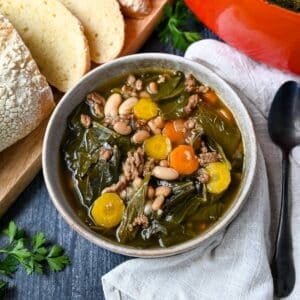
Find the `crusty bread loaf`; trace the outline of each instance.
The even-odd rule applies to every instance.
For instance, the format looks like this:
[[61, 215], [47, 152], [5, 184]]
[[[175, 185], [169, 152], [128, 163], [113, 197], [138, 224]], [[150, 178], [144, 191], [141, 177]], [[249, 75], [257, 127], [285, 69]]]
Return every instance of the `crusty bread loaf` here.
[[28, 134], [39, 125], [41, 121], [49, 115], [54, 106], [54, 104], [52, 92], [45, 78], [40, 73], [29, 51], [18, 34], [9, 21], [0, 14], [0, 152]]
[[113, 59], [118, 56], [121, 51], [122, 50], [125, 38], [125, 23], [117, 0], [60, 0], [82, 23], [85, 29], [85, 33], [88, 38], [92, 60], [97, 63], [103, 63]]
[[0, 0], [0, 10], [10, 21], [17, 30], [25, 43], [30, 50], [33, 57], [36, 61], [42, 74], [45, 75], [50, 84], [51, 84], [61, 91], [65, 92], [77, 82], [90, 68], [90, 61], [87, 41], [84, 35], [82, 26], [76, 17], [75, 17], [57, 0]]

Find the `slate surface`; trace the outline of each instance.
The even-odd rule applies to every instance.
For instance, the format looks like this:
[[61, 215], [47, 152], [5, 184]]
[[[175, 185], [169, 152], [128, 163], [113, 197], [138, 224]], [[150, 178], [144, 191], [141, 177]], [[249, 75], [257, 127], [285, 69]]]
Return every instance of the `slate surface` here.
[[[86, 300], [95, 299], [99, 300], [104, 299], [101, 283], [101, 276], [129, 258], [99, 248], [83, 238], [69, 227], [58, 213], [52, 204], [45, 186], [41, 171], [0, 221], [1, 229], [11, 220], [15, 220], [19, 226], [25, 229], [30, 235], [40, 231], [44, 232], [47, 238], [51, 241], [59, 243], [64, 247], [73, 264], [67, 268], [63, 272], [52, 274], [27, 276], [25, 270], [19, 270], [14, 277], [9, 282], [10, 287], [4, 296], [4, 300], [48, 300], [52, 299], [61, 300]], [[166, 52], [181, 55], [183, 54], [175, 50], [170, 46], [165, 46], [161, 45], [155, 32], [143, 47], [140, 52]], [[201, 32], [204, 38], [216, 38], [209, 30], [201, 26], [197, 28]], [[189, 24], [190, 28], [196, 26], [193, 24]]]

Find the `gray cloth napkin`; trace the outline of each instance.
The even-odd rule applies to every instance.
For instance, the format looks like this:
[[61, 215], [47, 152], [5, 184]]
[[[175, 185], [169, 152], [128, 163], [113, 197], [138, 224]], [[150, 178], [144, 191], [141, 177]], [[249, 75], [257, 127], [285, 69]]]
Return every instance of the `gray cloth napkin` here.
[[[229, 83], [238, 94], [251, 115], [259, 144], [257, 169], [254, 184], [246, 204], [239, 215], [228, 227], [225, 232], [218, 235], [213, 242], [186, 253], [174, 257], [155, 259], [132, 259], [120, 265], [102, 277], [103, 290], [107, 300], [134, 299], [152, 300], [157, 299], [224, 299], [273, 299], [273, 286], [269, 263], [273, 250], [272, 246], [274, 241], [280, 204], [281, 182], [281, 152], [271, 141], [268, 135], [266, 119], [271, 102], [276, 91], [283, 82], [291, 79], [300, 81], [299, 77], [276, 70], [255, 62], [224, 43], [212, 40], [203, 40], [194, 44], [187, 50], [185, 57], [196, 61], [208, 67]], [[297, 276], [295, 288], [289, 299], [300, 299], [300, 147], [296, 147], [290, 157], [291, 164], [290, 191], [292, 206], [292, 229], [294, 249], [294, 254]]]

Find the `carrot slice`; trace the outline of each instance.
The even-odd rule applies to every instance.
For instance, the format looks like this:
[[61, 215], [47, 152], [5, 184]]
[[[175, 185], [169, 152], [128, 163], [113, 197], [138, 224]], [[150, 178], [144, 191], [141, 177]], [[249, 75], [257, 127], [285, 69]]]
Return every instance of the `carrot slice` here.
[[214, 91], [212, 90], [210, 90], [205, 93], [203, 95], [204, 100], [209, 103], [213, 105], [217, 103], [218, 101], [218, 97]]
[[154, 102], [149, 98], [142, 98], [134, 105], [133, 110], [135, 116], [139, 119], [149, 120], [157, 116], [158, 112], [158, 107], [156, 103]]
[[144, 149], [146, 154], [151, 157], [155, 159], [160, 159], [158, 160], [166, 159], [168, 155], [171, 150], [171, 144], [170, 139], [166, 137], [159, 134], [160, 135], [156, 135], [149, 138], [144, 141]]
[[183, 175], [187, 175], [191, 174], [197, 170], [199, 166], [199, 163], [197, 158], [192, 147], [188, 145], [178, 145], [170, 154], [170, 166], [175, 169], [178, 173]]
[[213, 162], [215, 163], [210, 163], [206, 168], [210, 177], [210, 179], [207, 185], [207, 188], [209, 192], [215, 194], [219, 194], [225, 191], [228, 187], [231, 181], [231, 176], [229, 166], [224, 162]]
[[105, 193], [95, 200], [91, 209], [91, 215], [97, 225], [102, 226], [105, 228], [112, 228], [118, 225], [121, 221], [125, 207], [123, 201], [118, 194], [114, 193]]
[[172, 142], [176, 144], [181, 144], [185, 143], [185, 129], [184, 122], [182, 119], [180, 119], [176, 120], [167, 122], [164, 128], [164, 135], [168, 137], [171, 141]]

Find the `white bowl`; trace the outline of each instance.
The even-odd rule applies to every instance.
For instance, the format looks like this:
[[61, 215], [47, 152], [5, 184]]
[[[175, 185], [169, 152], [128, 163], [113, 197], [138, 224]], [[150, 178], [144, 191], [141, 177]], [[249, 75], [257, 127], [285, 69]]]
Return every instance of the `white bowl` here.
[[[238, 213], [245, 202], [253, 181], [257, 157], [257, 147], [252, 122], [245, 108], [240, 99], [230, 86], [214, 73], [200, 64], [174, 55], [153, 53], [139, 54], [123, 57], [98, 67], [93, 70], [81, 79], [61, 100], [53, 113], [48, 125], [45, 136], [43, 148], [43, 171], [46, 185], [53, 203], [66, 222], [81, 235], [97, 245], [114, 252], [130, 256], [143, 257], [158, 257], [174, 255], [190, 250], [213, 238], [217, 233], [225, 229]], [[73, 210], [65, 196], [63, 187], [59, 175], [60, 171], [61, 155], [60, 147], [67, 124], [67, 119], [76, 106], [81, 103], [87, 94], [95, 90], [101, 83], [111, 78], [132, 72], [146, 67], [155, 67], [179, 70], [185, 73], [192, 73], [198, 80], [214, 89], [221, 98], [223, 102], [231, 111], [241, 131], [244, 150], [244, 167], [242, 179], [238, 193], [230, 206], [220, 219], [206, 231], [194, 239], [166, 248], [140, 249], [114, 242], [96, 233], [83, 223]]]

